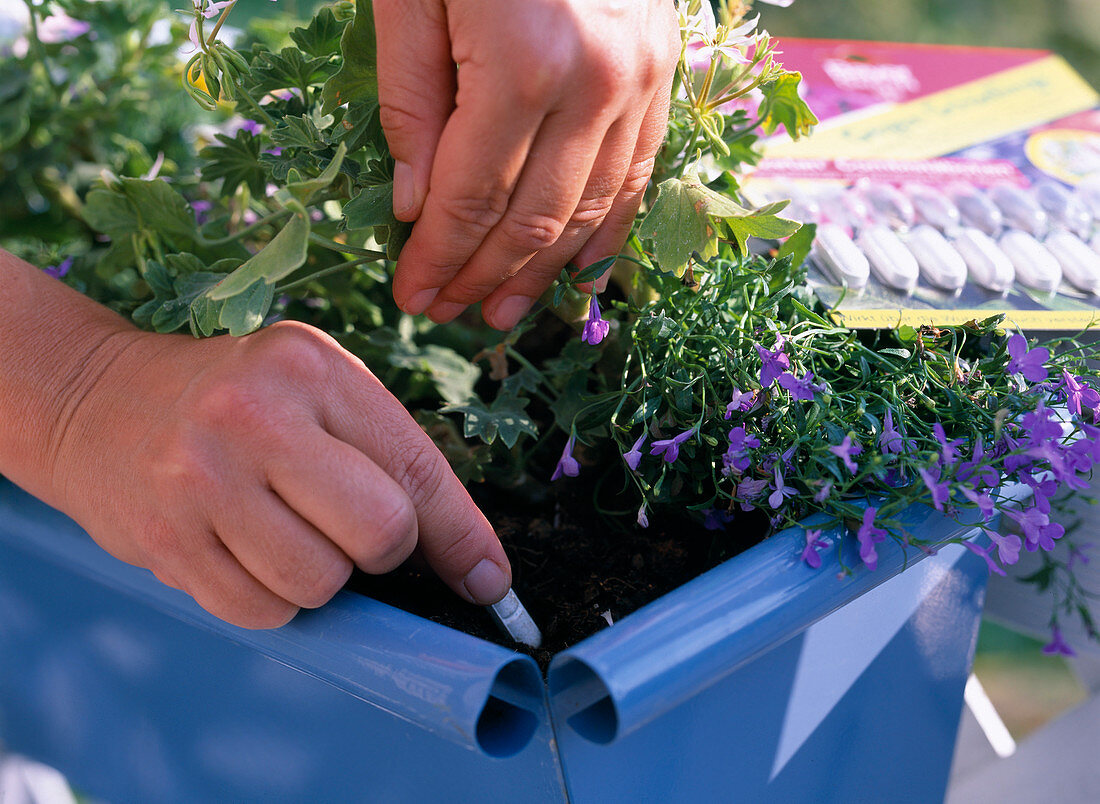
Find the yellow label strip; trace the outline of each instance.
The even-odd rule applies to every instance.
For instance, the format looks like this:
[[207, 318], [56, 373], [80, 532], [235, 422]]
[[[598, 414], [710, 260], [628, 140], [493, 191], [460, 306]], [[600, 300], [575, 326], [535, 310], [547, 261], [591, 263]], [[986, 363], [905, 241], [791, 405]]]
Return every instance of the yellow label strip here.
[[764, 150], [768, 157], [784, 156], [803, 158], [885, 158], [924, 159], [951, 153], [977, 143], [997, 139], [1010, 133], [1031, 128], [1095, 106], [1100, 97], [1060, 56], [1050, 56], [892, 107], [879, 114], [823, 127], [810, 136], [796, 142], [786, 139], [769, 141]]

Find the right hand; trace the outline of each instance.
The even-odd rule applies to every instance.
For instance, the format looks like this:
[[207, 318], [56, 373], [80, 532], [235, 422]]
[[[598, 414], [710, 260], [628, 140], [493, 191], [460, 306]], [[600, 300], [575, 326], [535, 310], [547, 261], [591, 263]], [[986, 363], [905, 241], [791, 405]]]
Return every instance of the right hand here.
[[223, 336], [200, 341], [190, 337], [122, 331], [105, 341], [51, 443], [54, 497], [112, 556], [149, 569], [164, 582], [187, 592], [206, 610], [228, 622], [253, 629], [284, 625], [299, 609], [322, 606], [346, 583], [354, 565], [369, 573], [384, 573], [400, 565], [417, 546], [438, 575], [465, 600], [483, 605], [498, 601], [510, 585], [510, 565], [491, 527], [425, 433], [364, 365], [324, 333], [300, 323], [282, 322], [242, 338]]

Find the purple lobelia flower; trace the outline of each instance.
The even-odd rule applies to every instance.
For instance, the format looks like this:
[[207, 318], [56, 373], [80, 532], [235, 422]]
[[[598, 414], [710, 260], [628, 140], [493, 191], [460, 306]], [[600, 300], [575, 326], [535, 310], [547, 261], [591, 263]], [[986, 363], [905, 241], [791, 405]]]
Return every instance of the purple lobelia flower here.
[[829, 480], [821, 484], [820, 487], [813, 497], [814, 502], [823, 503], [829, 498], [833, 488], [833, 481]]
[[638, 510], [636, 520], [638, 525], [643, 528], [649, 528], [649, 522], [646, 510], [647, 507], [644, 501]]
[[574, 458], [572, 454], [575, 444], [576, 434], [571, 432], [550, 481], [554, 481], [563, 476], [575, 477], [579, 474], [580, 468], [579, 462]]
[[1022, 472], [1017, 477], [1033, 489], [1032, 506], [1043, 514], [1049, 515], [1051, 511], [1051, 500], [1058, 492], [1058, 483], [1053, 478], [1034, 475], [1030, 473]]
[[758, 344], [754, 344], [762, 363], [760, 375], [760, 383], [762, 388], [766, 389], [785, 372], [790, 368], [790, 358], [782, 351], [786, 340], [783, 336], [778, 336], [775, 350], [768, 350]]
[[1052, 628], [1052, 637], [1051, 642], [1042, 647], [1042, 653], [1049, 655], [1063, 655], [1072, 657], [1076, 655], [1075, 651], [1069, 644], [1065, 642], [1059, 627], [1056, 623]]
[[988, 522], [993, 516], [995, 512], [995, 506], [991, 496], [988, 492], [979, 493], [967, 487], [963, 487], [961, 491], [967, 499], [978, 507], [983, 521]]
[[859, 543], [859, 551], [862, 562], [872, 571], [877, 568], [877, 552], [874, 544], [884, 541], [887, 535], [886, 531], [874, 525], [874, 519], [877, 513], [877, 509], [869, 506], [864, 512], [861, 525], [857, 532], [857, 539]]
[[730, 419], [734, 412], [745, 412], [749, 410], [756, 404], [757, 398], [757, 391], [742, 392], [739, 388], [734, 388], [731, 397], [731, 401], [726, 408], [724, 419]]
[[982, 557], [985, 561], [990, 572], [998, 574], [1002, 576], [1006, 576], [1005, 570], [998, 565], [990, 555], [990, 548], [982, 548], [969, 541], [963, 543], [965, 548], [971, 552]]
[[828, 544], [820, 538], [822, 534], [822, 529], [805, 529], [805, 545], [801, 554], [800, 559], [812, 568], [815, 569], [821, 568], [822, 560], [817, 550], [827, 549]]
[[774, 490], [768, 499], [769, 505], [774, 509], [780, 508], [784, 503], [787, 498], [796, 496], [798, 492], [796, 488], [786, 485], [782, 472], [782, 466], [780, 462], [776, 462], [774, 469], [774, 475], [775, 481]]
[[670, 439], [655, 440], [651, 446], [650, 453], [652, 456], [663, 455], [664, 459], [666, 463], [672, 463], [676, 461], [679, 455], [679, 447], [695, 433], [695, 428], [691, 428]]
[[943, 466], [950, 466], [957, 462], [958, 456], [958, 447], [963, 443], [962, 439], [955, 439], [948, 441], [943, 427], [940, 422], [934, 422], [933, 427], [934, 435], [940, 447], [941, 459]]
[[602, 318], [599, 307], [596, 293], [592, 293], [590, 297], [589, 315], [581, 333], [581, 340], [590, 345], [598, 345], [608, 334], [610, 327], [610, 323]]
[[850, 434], [845, 436], [841, 444], [828, 447], [828, 450], [839, 457], [842, 461], [847, 469], [854, 475], [858, 473], [858, 466], [852, 456], [857, 456], [861, 454], [863, 450], [862, 446], [857, 442], [853, 440]]
[[1100, 393], [1083, 382], [1081, 377], [1076, 377], [1063, 369], [1062, 380], [1057, 387], [1067, 405], [1068, 410], [1075, 415], [1081, 415], [1082, 407], [1096, 409], [1100, 402]]
[[1007, 348], [1010, 358], [1007, 365], [1008, 374], [1020, 374], [1026, 379], [1032, 382], [1040, 382], [1047, 379], [1048, 373], [1044, 365], [1050, 356], [1049, 350], [1044, 347], [1040, 347], [1028, 350], [1026, 338], [1021, 333], [1015, 333], [1008, 339]]
[[768, 481], [764, 479], [746, 479], [738, 483], [735, 492], [736, 497], [741, 501], [740, 503], [742, 510], [747, 512], [756, 509], [752, 502], [760, 497], [768, 485]]
[[777, 379], [779, 385], [788, 391], [795, 400], [802, 401], [813, 401], [816, 393], [826, 390], [824, 385], [813, 383], [813, 373], [808, 371], [800, 379], [788, 372], [782, 373]]
[[998, 553], [998, 557], [1003, 564], [1010, 565], [1016, 564], [1019, 559], [1019, 553], [1022, 546], [1022, 541], [1018, 535], [1014, 534], [1009, 534], [1003, 535], [995, 531], [987, 529], [982, 529], [990, 539], [992, 544], [996, 546]]
[[941, 481], [941, 470], [936, 464], [929, 468], [922, 468], [917, 471], [931, 494], [933, 504], [937, 511], [943, 511], [945, 504], [950, 500], [950, 491], [947, 481]]
[[644, 430], [642, 435], [637, 439], [630, 450], [623, 454], [623, 459], [632, 471], [637, 471], [643, 456], [641, 451], [648, 434]]
[[962, 463], [959, 468], [956, 477], [962, 483], [970, 482], [975, 489], [979, 489], [984, 486], [995, 487], [1000, 483], [1000, 475], [998, 471], [989, 465], [983, 465], [985, 461], [985, 452], [981, 436], [979, 435], [976, 440], [971, 460]]
[[747, 434], [744, 427], [738, 426], [731, 429], [728, 436], [730, 444], [723, 458], [724, 468], [724, 473], [728, 475], [732, 470], [742, 474], [749, 468], [751, 461], [747, 453], [747, 449], [760, 447], [760, 442], [755, 436]]
[[1024, 546], [1029, 552], [1033, 552], [1040, 548], [1050, 552], [1055, 546], [1054, 542], [1065, 534], [1064, 527], [1057, 523], [1050, 522], [1048, 514], [1041, 512], [1035, 505], [1021, 512], [1009, 511], [1005, 513], [1019, 524], [1024, 534]]
[[55, 266], [48, 266], [42, 271], [52, 277], [60, 279], [66, 276], [69, 272], [74, 262], [74, 259], [71, 255], [61, 260], [59, 264]]
[[901, 454], [904, 449], [904, 440], [902, 434], [895, 428], [893, 418], [892, 410], [887, 408], [885, 414], [883, 430], [878, 439], [879, 448], [883, 454]]
[[1053, 412], [1044, 405], [1040, 403], [1035, 409], [1023, 415], [1020, 420], [1020, 425], [1028, 443], [1030, 445], [1061, 438], [1063, 434], [1062, 424], [1056, 418], [1052, 416]]
[[197, 225], [201, 226], [205, 224], [213, 207], [212, 202], [200, 199], [195, 201], [190, 204]]

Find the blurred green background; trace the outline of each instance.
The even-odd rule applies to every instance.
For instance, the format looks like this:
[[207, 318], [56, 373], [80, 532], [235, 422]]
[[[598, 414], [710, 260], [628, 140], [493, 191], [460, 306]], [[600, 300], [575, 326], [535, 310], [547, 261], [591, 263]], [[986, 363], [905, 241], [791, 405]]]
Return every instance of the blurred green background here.
[[1100, 88], [1100, 1], [1090, 0], [798, 0], [789, 9], [757, 4], [762, 26], [776, 37], [791, 36], [1010, 47], [1039, 48], [1055, 51], [1064, 57], [1095, 87]]

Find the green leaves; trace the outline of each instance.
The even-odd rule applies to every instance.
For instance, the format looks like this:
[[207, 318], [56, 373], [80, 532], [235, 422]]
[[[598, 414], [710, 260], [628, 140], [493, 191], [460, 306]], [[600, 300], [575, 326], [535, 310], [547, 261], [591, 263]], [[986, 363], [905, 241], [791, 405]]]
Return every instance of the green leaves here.
[[329, 62], [329, 57], [306, 58], [300, 50], [293, 48], [285, 48], [277, 54], [270, 51], [260, 51], [253, 60], [249, 76], [248, 89], [257, 97], [265, 93], [283, 89], [298, 88], [304, 92], [313, 84], [326, 80], [329, 71], [326, 69]]
[[310, 228], [309, 216], [303, 211], [294, 213], [280, 232], [260, 251], [217, 285], [209, 290], [206, 295], [211, 301], [219, 301], [248, 292], [255, 294], [254, 283], [260, 281], [271, 286], [305, 264]]
[[791, 234], [799, 228], [799, 224], [776, 215], [786, 204], [773, 204], [758, 210], [750, 210], [704, 185], [698, 177], [688, 176], [682, 179], [672, 177], [658, 186], [658, 197], [640, 226], [640, 235], [652, 241], [655, 255], [662, 269], [682, 276], [694, 252], [704, 260], [718, 255], [718, 235], [724, 230], [735, 240], [742, 254], [746, 253], [747, 237], [780, 238]]
[[485, 444], [492, 444], [498, 437], [509, 448], [513, 447], [523, 433], [537, 438], [538, 431], [534, 423], [524, 412], [528, 399], [501, 393], [494, 401], [490, 407], [486, 407], [479, 399], [463, 405], [449, 405], [441, 409], [441, 413], [460, 413], [464, 414], [463, 433], [466, 438], [480, 438]]
[[109, 236], [116, 241], [122, 241], [135, 234], [177, 248], [186, 247], [195, 241], [197, 234], [195, 219], [185, 199], [162, 179], [149, 180], [121, 178], [112, 187], [93, 190], [89, 193], [83, 211], [85, 221], [92, 228]]
[[223, 180], [223, 195], [230, 195], [242, 184], [248, 187], [254, 195], [263, 196], [267, 177], [264, 168], [260, 161], [260, 139], [241, 128], [232, 139], [225, 134], [217, 134], [216, 138], [222, 145], [212, 145], [205, 148], [198, 154], [206, 161], [202, 168], [202, 180], [207, 181]]
[[813, 126], [819, 121], [798, 93], [802, 75], [797, 72], [787, 72], [782, 74], [775, 80], [762, 83], [760, 89], [763, 94], [763, 100], [758, 111], [765, 132], [771, 134], [781, 125], [785, 127], [790, 137], [795, 140], [810, 133]]
[[396, 221], [392, 209], [392, 195], [393, 181], [383, 184], [366, 186], [353, 198], [343, 206], [344, 222], [347, 229], [371, 228], [377, 226], [388, 226]]
[[393, 181], [382, 184], [366, 186], [350, 201], [343, 208], [344, 222], [346, 229], [357, 229], [374, 227], [376, 240], [386, 245], [387, 257], [392, 260], [396, 260], [412, 229], [412, 224], [397, 220], [392, 211], [392, 191]]
[[356, 0], [356, 12], [352, 23], [346, 27], [341, 38], [340, 49], [343, 56], [343, 63], [339, 71], [325, 83], [322, 95], [324, 113], [331, 113], [336, 107], [351, 102], [376, 99], [378, 93], [376, 32], [370, 0]]
[[330, 8], [322, 7], [307, 26], [298, 28], [290, 32], [290, 38], [301, 50], [314, 57], [329, 57], [339, 52], [340, 38], [350, 19], [346, 18], [338, 19]]

